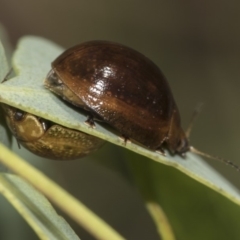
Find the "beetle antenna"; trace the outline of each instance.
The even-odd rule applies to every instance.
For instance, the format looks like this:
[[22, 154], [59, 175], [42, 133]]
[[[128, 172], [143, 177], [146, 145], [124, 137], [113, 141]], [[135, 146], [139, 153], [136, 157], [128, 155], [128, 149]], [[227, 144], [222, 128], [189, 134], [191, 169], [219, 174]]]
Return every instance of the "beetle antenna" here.
[[192, 129], [193, 125], [200, 113], [202, 109], [203, 105], [203, 103], [199, 103], [195, 108], [191, 118], [190, 122], [186, 131], [185, 130], [185, 134], [187, 138], [188, 139], [189, 139]]
[[200, 151], [192, 146], [190, 146], [190, 151], [199, 155], [207, 158], [210, 159], [216, 160], [226, 164], [227, 165], [228, 165], [234, 168], [238, 171], [240, 171], [240, 167], [234, 163], [226, 159], [218, 157], [219, 156], [213, 156], [206, 153]]
[[[221, 158], [217, 156], [213, 156], [209, 154], [202, 152], [194, 147], [190, 145], [189, 150], [190, 151], [199, 155], [207, 158], [210, 159], [219, 161], [234, 168], [239, 172], [240, 172], [240, 167], [236, 164], [233, 162], [223, 158]], [[189, 139], [192, 128], [195, 121], [199, 115], [202, 109], [203, 105], [203, 103], [200, 103], [195, 109], [194, 111], [188, 127], [185, 133], [187, 138], [188, 139]]]

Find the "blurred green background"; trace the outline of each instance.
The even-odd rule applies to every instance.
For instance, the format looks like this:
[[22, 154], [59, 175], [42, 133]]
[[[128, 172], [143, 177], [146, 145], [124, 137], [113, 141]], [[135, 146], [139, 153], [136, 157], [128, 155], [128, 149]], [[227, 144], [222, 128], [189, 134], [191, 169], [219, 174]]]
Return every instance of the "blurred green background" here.
[[[232, 0], [228, 1], [219, 0], [185, 1], [94, 1], [70, 0], [66, 1], [56, 0], [34, 0], [1, 0], [0, 7], [0, 21], [6, 29], [13, 47], [21, 36], [32, 34], [47, 38], [61, 45], [66, 48], [84, 41], [98, 39], [115, 41], [130, 46], [146, 55], [151, 59], [162, 69], [168, 80], [181, 113], [183, 127], [186, 128], [196, 105], [200, 102], [204, 102], [204, 108], [194, 127], [191, 139], [192, 145], [205, 152], [232, 160], [240, 166], [240, 160], [238, 156], [240, 132], [240, 103], [240, 72], [239, 68], [240, 56], [240, 2]], [[43, 160], [20, 149], [20, 155], [27, 154], [26, 158], [52, 178], [80, 199], [114, 226], [129, 239], [158, 239], [154, 226], [144, 207], [138, 191], [126, 180], [110, 168], [106, 168], [102, 163], [107, 160], [111, 160], [113, 168], [119, 167], [126, 176], [125, 164], [121, 157], [123, 153], [120, 148], [107, 144], [100, 151], [87, 158], [78, 161], [68, 162], [55, 162], [48, 160]], [[9, 204], [1, 198], [0, 231], [0, 239], [38, 239], [11, 207], [1, 207]], [[220, 163], [209, 160], [207, 161], [240, 189], [240, 175], [234, 170]], [[94, 239], [74, 224], [75, 230], [82, 239]], [[10, 221], [12, 225], [12, 231], [7, 230]]]

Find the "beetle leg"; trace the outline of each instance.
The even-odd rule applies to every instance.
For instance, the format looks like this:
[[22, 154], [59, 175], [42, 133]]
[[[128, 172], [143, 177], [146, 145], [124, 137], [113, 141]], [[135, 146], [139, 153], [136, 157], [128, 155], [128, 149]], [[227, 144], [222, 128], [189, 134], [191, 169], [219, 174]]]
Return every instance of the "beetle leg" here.
[[86, 121], [85, 122], [89, 127], [94, 128], [95, 128], [95, 124], [93, 116], [89, 115]]
[[158, 153], [164, 156], [166, 156], [166, 155], [162, 147], [159, 147], [156, 151], [156, 153]]
[[186, 153], [180, 153], [180, 155], [182, 158], [186, 158]]
[[17, 145], [18, 145], [18, 149], [21, 149], [21, 146], [17, 138], [16, 137]]
[[121, 135], [119, 138], [123, 141], [124, 145], [125, 147], [127, 143], [131, 143], [130, 139], [126, 136], [125, 135]]
[[156, 152], [162, 154], [160, 155], [166, 156], [166, 155], [162, 147], [162, 143], [163, 145], [164, 141], [165, 143], [168, 138], [168, 136], [165, 136], [161, 142], [161, 143], [157, 149], [156, 148]]

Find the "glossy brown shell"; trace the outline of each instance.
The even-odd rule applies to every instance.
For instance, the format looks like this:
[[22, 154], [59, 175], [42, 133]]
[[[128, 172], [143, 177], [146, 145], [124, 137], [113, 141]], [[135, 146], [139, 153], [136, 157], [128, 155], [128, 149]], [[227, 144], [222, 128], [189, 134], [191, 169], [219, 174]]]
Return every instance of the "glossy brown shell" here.
[[39, 156], [51, 159], [58, 160], [71, 160], [79, 158], [85, 156], [101, 147], [103, 145], [104, 141], [100, 139], [82, 132], [64, 127], [55, 123], [51, 123], [50, 127], [45, 130], [43, 126], [49, 125], [50, 122], [46, 123], [47, 120], [37, 117], [34, 115], [20, 111], [23, 113], [21, 119], [17, 119], [16, 117], [20, 110], [5, 104], [1, 104], [4, 110], [7, 123], [11, 131], [16, 138], [19, 144], [20, 144], [30, 151]]
[[[169, 148], [174, 152], [178, 150], [181, 139], [186, 139], [180, 125], [180, 116], [169, 86], [165, 78], [159, 68], [150, 60], [140, 53], [132, 49], [122, 45], [114, 43], [102, 41], [93, 41], [78, 45], [69, 49], [59, 56], [52, 64], [53, 71], [48, 77], [47, 81], [57, 77], [60, 82], [71, 91], [74, 96], [69, 98], [66, 94], [63, 97], [74, 104], [91, 112], [95, 118], [106, 122], [120, 132], [124, 137], [132, 139], [150, 149], [159, 149], [165, 141]], [[54, 86], [49, 88], [54, 92]]]

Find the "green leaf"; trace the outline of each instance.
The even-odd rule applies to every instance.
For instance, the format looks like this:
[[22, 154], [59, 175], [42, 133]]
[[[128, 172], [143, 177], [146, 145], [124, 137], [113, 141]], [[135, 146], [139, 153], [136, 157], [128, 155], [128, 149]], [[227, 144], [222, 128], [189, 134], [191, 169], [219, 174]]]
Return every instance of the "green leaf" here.
[[[42, 193], [62, 210], [66, 213], [79, 224], [85, 228], [90, 233], [98, 239], [113, 240], [124, 240], [124, 238], [113, 229], [100, 218], [90, 210], [83, 204], [67, 192], [38, 170], [33, 167], [11, 151], [1, 144], [0, 145], [0, 161], [11, 170], [23, 178]], [[30, 199], [28, 205], [34, 204], [35, 200], [34, 196], [35, 192], [27, 192]], [[14, 189], [8, 186], [6, 187], [2, 187], [2, 194], [8, 193], [7, 192], [6, 188], [9, 189], [10, 196], [14, 191]], [[50, 211], [45, 207], [49, 207], [41, 202], [40, 201], [38, 207], [47, 212]], [[34, 222], [37, 224], [34, 227], [35, 231], [39, 231], [40, 223]], [[25, 188], [23, 184], [19, 184], [18, 188]], [[41, 224], [48, 224], [44, 226], [47, 228], [49, 224], [46, 221]], [[0, 179], [0, 181], [4, 182], [4, 179]], [[25, 214], [24, 217], [30, 219]], [[18, 194], [17, 199], [21, 198]], [[57, 227], [54, 231], [58, 231]], [[52, 216], [52, 213], [49, 215]], [[14, 203], [16, 202], [14, 199]], [[31, 225], [33, 226], [31, 221]]]
[[[41, 239], [79, 239], [64, 220], [58, 216], [50, 204], [43, 195], [40, 194], [24, 181], [18, 177], [4, 174], [0, 174], [0, 191], [13, 205], [32, 227]], [[25, 163], [18, 157], [12, 153], [0, 143], [0, 161], [11, 170], [26, 179], [60, 207], [64, 211], [82, 225], [98, 239], [124, 239], [102, 220], [69, 194], [58, 186], [37, 170]], [[26, 64], [25, 57], [22, 60], [20, 54], [19, 62], [15, 63], [15, 72], [21, 72], [21, 68], [23, 68], [30, 71], [23, 72], [28, 76], [25, 81], [15, 82], [16, 77], [13, 81], [10, 79], [3, 84], [0, 85], [4, 93], [4, 85], [8, 86], [10, 82], [9, 90], [12, 86], [12, 89], [15, 94], [13, 98], [19, 105], [24, 96], [17, 95], [21, 92], [26, 94], [26, 99], [30, 102], [35, 90], [35, 72], [38, 76], [42, 70], [40, 65], [38, 66], [39, 59], [35, 60], [33, 54], [31, 62], [33, 65], [36, 64], [34, 68], [28, 66], [28, 61]], [[54, 50], [59, 51], [58, 47], [53, 47], [51, 51], [42, 55], [42, 49], [38, 49], [39, 46], [29, 45], [29, 49], [33, 47], [32, 51], [39, 50], [38, 55], [42, 57], [43, 62], [45, 58], [56, 54]], [[4, 64], [6, 62], [3, 47], [0, 52], [0, 58]], [[7, 68], [3, 67], [0, 71], [5, 77]], [[24, 86], [24, 83], [27, 83], [26, 92], [20, 87]], [[38, 104], [41, 97], [41, 90], [40, 92], [40, 96], [37, 95]], [[23, 108], [26, 112], [28, 108], [23, 104]], [[27, 98], [28, 91], [30, 91], [30, 99]], [[1, 98], [4, 94], [0, 95], [0, 99], [4, 102]], [[5, 93], [9, 94], [8, 89]]]
[[14, 175], [8, 174], [0, 174], [0, 191], [16, 209], [25, 219], [29, 224], [33, 228], [40, 239], [45, 239], [68, 240], [66, 239], [75, 240], [79, 240], [79, 238], [70, 227], [66, 221], [56, 213], [52, 206], [47, 199], [22, 179]]
[[[0, 142], [1, 142], [7, 146], [10, 146], [11, 142], [11, 137], [10, 133], [7, 128], [3, 113], [2, 109], [0, 107]], [[2, 44], [0, 40], [0, 43], [0, 78], [0, 82], [4, 79], [7, 74], [9, 70], [9, 69], [7, 61], [7, 57], [6, 57], [4, 49]]]
[[42, 38], [29, 36], [22, 38], [19, 42], [18, 47], [13, 57], [13, 67], [16, 72], [17, 76], [7, 81], [0, 85], [0, 93], [1, 101], [5, 103], [16, 107], [70, 128], [76, 129], [93, 135], [136, 152], [153, 160], [164, 164], [172, 166], [183, 172], [193, 178], [225, 196], [236, 203], [240, 205], [240, 192], [229, 182], [206, 163], [199, 157], [192, 153], [188, 153], [185, 160], [177, 155], [173, 156], [168, 155], [165, 157], [157, 153], [141, 147], [133, 143], [127, 143], [125, 147], [124, 141], [119, 138], [120, 137], [97, 123], [95, 129], [90, 128], [85, 124], [86, 116], [76, 111], [68, 106], [60, 99], [44, 88], [43, 83], [44, 79], [51, 67], [51, 63], [64, 49], [51, 42]]
[[[125, 152], [126, 163], [133, 179], [137, 185], [139, 190], [146, 201], [146, 206], [154, 220], [156, 227], [159, 231], [163, 239], [170, 239], [169, 236], [164, 238], [163, 234], [167, 231], [167, 235], [172, 230], [174, 235], [177, 239], [192, 240], [190, 239], [199, 240], [203, 239], [220, 240], [230, 239], [232, 240], [239, 239], [240, 229], [240, 221], [239, 223], [240, 209], [238, 206], [216, 192], [204, 186], [196, 181], [191, 180], [188, 176], [183, 174], [175, 169], [152, 161], [144, 157], [129, 152]], [[164, 210], [164, 214], [157, 214], [155, 206]], [[163, 217], [159, 220], [159, 216], [163, 215], [167, 216], [167, 224]], [[170, 223], [171, 229], [169, 230]]]

